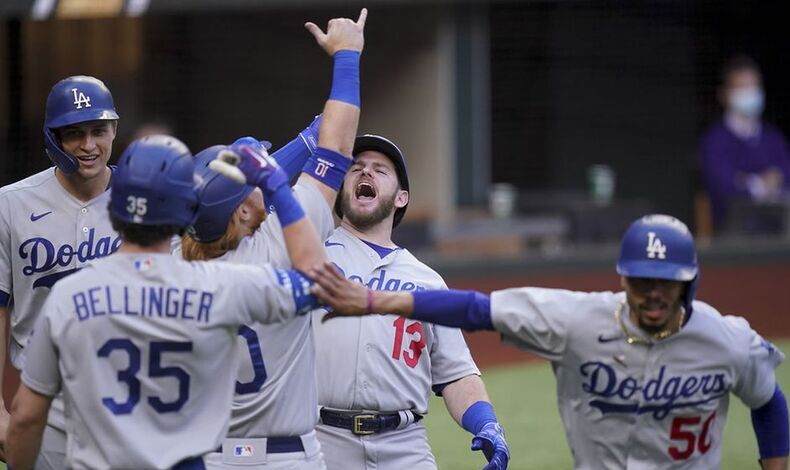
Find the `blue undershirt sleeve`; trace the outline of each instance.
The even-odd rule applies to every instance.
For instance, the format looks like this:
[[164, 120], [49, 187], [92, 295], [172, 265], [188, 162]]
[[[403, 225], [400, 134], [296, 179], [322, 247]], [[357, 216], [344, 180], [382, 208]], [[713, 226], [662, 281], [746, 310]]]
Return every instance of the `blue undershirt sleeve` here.
[[271, 155], [277, 162], [287, 175], [289, 180], [293, 182], [297, 176], [301, 173], [302, 169], [312, 154], [310, 149], [301, 137], [297, 137], [279, 149]]
[[475, 291], [449, 290], [427, 290], [413, 292], [414, 302], [412, 319], [473, 331], [480, 330], [494, 330], [491, 318], [490, 297]]
[[788, 427], [788, 411], [786, 399], [781, 389], [777, 383], [773, 396], [766, 404], [759, 408], [751, 411], [751, 418], [758, 444], [761, 459], [789, 456], [790, 450], [790, 435]]

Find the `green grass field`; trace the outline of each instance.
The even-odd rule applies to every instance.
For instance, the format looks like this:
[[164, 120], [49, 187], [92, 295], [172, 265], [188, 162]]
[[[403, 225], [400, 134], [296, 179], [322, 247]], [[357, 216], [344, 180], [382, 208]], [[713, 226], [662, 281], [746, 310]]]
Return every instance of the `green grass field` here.
[[[483, 377], [496, 409], [498, 417], [505, 428], [512, 455], [509, 470], [554, 470], [571, 468], [572, 464], [558, 412], [555, 397], [555, 380], [548, 363], [540, 362], [485, 370]], [[475, 470], [483, 467], [485, 460], [481, 453], [469, 451], [471, 435], [456, 425], [447, 412], [441, 399], [434, 397], [431, 403], [431, 412], [425, 420], [433, 450], [441, 469], [448, 470]], [[722, 470], [736, 470], [756, 468], [757, 450], [748, 411], [738, 399], [732, 399], [725, 430], [722, 461]], [[790, 390], [790, 366], [786, 362], [778, 370], [778, 379], [784, 391]], [[775, 344], [783, 351], [790, 352], [790, 341], [780, 341]], [[6, 470], [5, 466], [0, 462], [0, 470]]]
[[[572, 468], [572, 462], [556, 404], [554, 376], [548, 363], [540, 362], [483, 370], [483, 377], [496, 409], [498, 417], [506, 430], [512, 456], [509, 470], [552, 470]], [[431, 411], [425, 420], [432, 448], [441, 469], [452, 470], [470, 470], [483, 468], [485, 460], [481, 453], [469, 451], [471, 435], [456, 425], [447, 412], [441, 399], [434, 397], [431, 404]], [[730, 401], [730, 406], [723, 443], [722, 470], [757, 468], [757, 448], [748, 409], [734, 396]], [[779, 383], [784, 390], [790, 390], [790, 365], [784, 363], [777, 371]], [[790, 351], [790, 341], [779, 341], [775, 343], [784, 353]]]

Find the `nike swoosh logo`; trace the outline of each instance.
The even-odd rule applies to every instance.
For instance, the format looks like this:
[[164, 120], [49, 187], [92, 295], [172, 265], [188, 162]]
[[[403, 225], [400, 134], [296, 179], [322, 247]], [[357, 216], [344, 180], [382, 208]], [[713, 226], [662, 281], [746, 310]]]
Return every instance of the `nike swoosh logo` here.
[[37, 215], [33, 213], [31, 213], [30, 218], [31, 221], [34, 222], [52, 213], [52, 211], [50, 211]]
[[601, 343], [605, 343], [623, 339], [623, 335], [619, 335], [611, 337], [604, 337], [603, 335], [599, 335], [598, 340]]
[[344, 247], [345, 246], [341, 243], [337, 243], [326, 241], [325, 243], [325, 247], [338, 246]]

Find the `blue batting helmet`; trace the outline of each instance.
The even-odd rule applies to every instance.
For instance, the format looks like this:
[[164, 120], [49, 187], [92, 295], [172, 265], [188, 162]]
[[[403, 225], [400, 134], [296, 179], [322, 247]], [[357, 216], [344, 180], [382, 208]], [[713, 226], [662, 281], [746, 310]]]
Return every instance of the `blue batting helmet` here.
[[44, 140], [46, 153], [52, 162], [65, 174], [71, 174], [77, 171], [78, 164], [75, 158], [63, 150], [58, 139], [54, 133], [54, 129], [83, 122], [98, 120], [118, 120], [119, 116], [116, 111], [111, 93], [102, 81], [90, 76], [72, 76], [60, 81], [53, 86], [47, 98], [44, 128]]
[[687, 313], [691, 313], [691, 302], [693, 301], [699, 277], [697, 257], [694, 240], [686, 224], [671, 216], [658, 214], [644, 216], [631, 224], [623, 237], [619, 258], [617, 262], [617, 273], [625, 277], [639, 277], [689, 282], [684, 303]]
[[231, 147], [224, 145], [216, 145], [199, 152], [195, 157], [196, 173], [200, 181], [197, 189], [199, 201], [197, 216], [187, 233], [194, 239], [200, 242], [209, 242], [216, 241], [224, 235], [233, 214], [238, 207], [254, 189], [252, 186], [239, 183], [209, 168], [208, 164], [223, 152], [232, 152]]
[[197, 208], [197, 194], [195, 188], [194, 164], [191, 153], [185, 144], [173, 137], [162, 135], [153, 135], [141, 138], [131, 143], [123, 153], [120, 158], [112, 179], [110, 211], [113, 216], [128, 223], [144, 225], [175, 225], [182, 228], [189, 226], [194, 220]]
[[[408, 176], [405, 159], [400, 149], [390, 140], [382, 136], [370, 134], [364, 134], [356, 137], [352, 153], [354, 157], [365, 151], [376, 151], [381, 153], [391, 160], [395, 168], [400, 188], [408, 192], [410, 189]], [[396, 209], [394, 214], [393, 223], [393, 229], [397, 226], [404, 216], [408, 206], [408, 202], [406, 206]], [[341, 206], [341, 197], [338, 196], [335, 203], [334, 210], [338, 217], [343, 218]], [[338, 191], [342, 191], [342, 187]]]

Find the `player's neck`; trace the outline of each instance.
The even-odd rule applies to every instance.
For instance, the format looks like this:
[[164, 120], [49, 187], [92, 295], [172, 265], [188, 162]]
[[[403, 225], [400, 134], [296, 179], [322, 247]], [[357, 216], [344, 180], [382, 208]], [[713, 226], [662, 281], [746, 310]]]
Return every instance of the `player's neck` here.
[[146, 253], [170, 253], [171, 244], [171, 240], [168, 238], [150, 246], [144, 246], [123, 240], [118, 250], [119, 253], [133, 254]]
[[387, 248], [394, 248], [397, 246], [391, 241], [392, 227], [392, 219], [388, 218], [373, 226], [362, 230], [357, 228], [346, 219], [344, 218], [341, 222], [341, 226], [359, 239]]
[[88, 201], [93, 199], [105, 192], [111, 179], [112, 171], [109, 167], [105, 167], [102, 173], [93, 178], [87, 179], [83, 178], [79, 174], [67, 175], [56, 169], [56, 178], [63, 188], [70, 194], [81, 201]]

